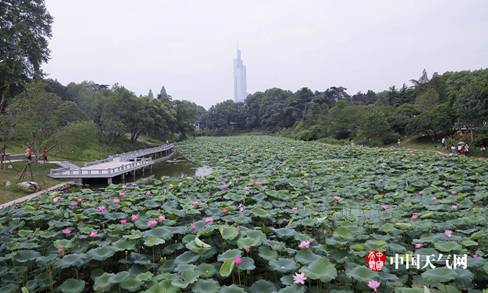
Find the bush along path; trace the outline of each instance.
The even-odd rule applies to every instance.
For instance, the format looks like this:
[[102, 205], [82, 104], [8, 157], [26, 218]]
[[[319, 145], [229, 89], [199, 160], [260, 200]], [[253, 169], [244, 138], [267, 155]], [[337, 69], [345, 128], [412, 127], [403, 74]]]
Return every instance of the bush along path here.
[[[179, 144], [178, 151], [191, 160], [214, 167], [214, 173], [206, 177], [161, 178], [146, 185], [111, 186], [102, 191], [85, 190], [63, 194], [56, 192], [31, 200], [16, 208], [0, 210], [0, 292], [16, 292], [24, 287], [33, 292], [290, 292], [424, 292], [424, 287], [431, 292], [479, 292], [488, 286], [488, 189], [488, 164], [484, 161], [434, 155], [410, 154], [401, 150], [394, 150], [328, 146], [318, 143], [294, 141], [282, 138], [261, 136], [243, 136], [219, 138], [201, 138]], [[389, 265], [395, 254], [431, 256], [432, 265], [421, 268]], [[382, 271], [374, 272], [366, 266], [365, 256], [375, 249], [385, 253], [388, 258]], [[467, 265], [449, 269], [443, 258], [466, 255]]]

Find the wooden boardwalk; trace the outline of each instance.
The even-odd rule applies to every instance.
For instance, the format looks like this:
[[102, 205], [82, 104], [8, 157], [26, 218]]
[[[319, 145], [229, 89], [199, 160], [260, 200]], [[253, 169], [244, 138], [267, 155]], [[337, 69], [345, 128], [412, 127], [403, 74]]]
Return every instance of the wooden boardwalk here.
[[135, 176], [135, 172], [141, 169], [144, 173], [144, 169], [151, 166], [156, 163], [168, 159], [174, 152], [174, 144], [165, 144], [157, 147], [139, 150], [110, 156], [106, 159], [92, 162], [86, 163], [84, 167], [78, 167], [72, 164], [64, 167], [50, 170], [49, 176], [53, 178], [72, 179], [106, 178], [109, 184], [112, 183], [112, 178], [119, 176], [125, 181], [125, 175], [131, 173]]

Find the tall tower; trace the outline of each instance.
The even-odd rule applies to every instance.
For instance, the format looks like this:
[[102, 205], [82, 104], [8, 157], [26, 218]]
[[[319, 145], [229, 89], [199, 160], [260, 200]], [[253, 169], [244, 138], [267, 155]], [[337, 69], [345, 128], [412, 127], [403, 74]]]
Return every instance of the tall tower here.
[[234, 98], [236, 102], [243, 102], [247, 95], [246, 68], [241, 58], [241, 53], [240, 49], [237, 49], [237, 55], [235, 59], [234, 60]]

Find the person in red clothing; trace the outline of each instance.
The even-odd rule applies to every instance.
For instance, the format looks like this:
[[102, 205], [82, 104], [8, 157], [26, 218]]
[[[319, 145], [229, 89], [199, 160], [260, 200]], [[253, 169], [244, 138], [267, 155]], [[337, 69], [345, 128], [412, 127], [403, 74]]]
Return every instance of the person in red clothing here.
[[25, 154], [26, 158], [30, 161], [32, 160], [32, 155], [33, 151], [31, 146], [28, 146], [25, 150]]
[[48, 148], [46, 147], [44, 147], [42, 153], [44, 162], [46, 163], [48, 160]]

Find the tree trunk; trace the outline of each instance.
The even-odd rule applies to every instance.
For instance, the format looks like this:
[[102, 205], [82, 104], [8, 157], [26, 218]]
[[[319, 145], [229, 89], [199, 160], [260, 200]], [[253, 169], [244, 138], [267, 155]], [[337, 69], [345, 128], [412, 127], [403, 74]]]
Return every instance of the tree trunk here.
[[2, 90], [0, 97], [0, 114], [5, 112], [6, 108], [6, 90]]

